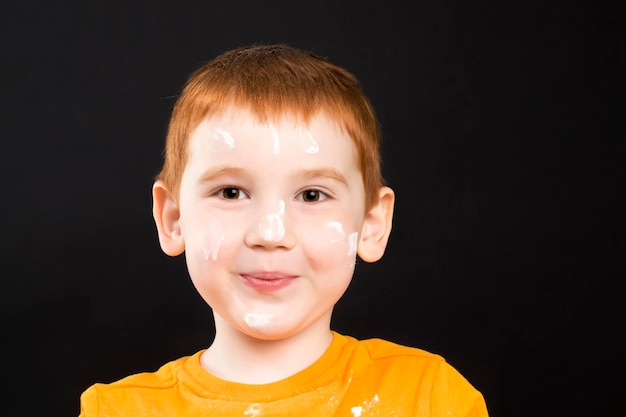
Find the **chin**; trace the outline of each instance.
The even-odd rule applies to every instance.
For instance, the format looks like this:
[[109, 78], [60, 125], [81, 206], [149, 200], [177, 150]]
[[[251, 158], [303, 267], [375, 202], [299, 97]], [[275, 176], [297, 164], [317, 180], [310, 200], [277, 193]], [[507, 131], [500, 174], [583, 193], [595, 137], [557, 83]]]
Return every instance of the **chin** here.
[[241, 331], [250, 337], [258, 340], [267, 341], [275, 341], [287, 339], [299, 333], [299, 330], [291, 326], [285, 326], [282, 324], [269, 322], [259, 323], [249, 319], [244, 321]]

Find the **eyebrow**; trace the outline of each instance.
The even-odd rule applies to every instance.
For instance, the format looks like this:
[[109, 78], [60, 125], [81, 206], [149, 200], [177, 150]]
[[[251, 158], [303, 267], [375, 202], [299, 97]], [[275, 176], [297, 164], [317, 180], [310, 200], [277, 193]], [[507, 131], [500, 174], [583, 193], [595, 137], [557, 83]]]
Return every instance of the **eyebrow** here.
[[[236, 176], [249, 175], [246, 169], [235, 167], [214, 167], [208, 169], [200, 176], [199, 181], [201, 183], [213, 181], [218, 178], [226, 176]], [[304, 170], [297, 174], [307, 179], [324, 178], [328, 178], [336, 181], [348, 187], [348, 182], [345, 176], [335, 169], [329, 168], [322, 168], [320, 169], [316, 169]]]
[[321, 178], [329, 178], [337, 181], [341, 183], [346, 186], [348, 186], [348, 182], [345, 176], [338, 171], [334, 169], [328, 168], [320, 169], [305, 170], [302, 176], [308, 179]]
[[208, 169], [200, 176], [199, 181], [201, 183], [212, 181], [218, 178], [231, 175], [234, 176], [240, 175], [244, 175], [246, 171], [245, 169], [234, 167], [214, 167]]

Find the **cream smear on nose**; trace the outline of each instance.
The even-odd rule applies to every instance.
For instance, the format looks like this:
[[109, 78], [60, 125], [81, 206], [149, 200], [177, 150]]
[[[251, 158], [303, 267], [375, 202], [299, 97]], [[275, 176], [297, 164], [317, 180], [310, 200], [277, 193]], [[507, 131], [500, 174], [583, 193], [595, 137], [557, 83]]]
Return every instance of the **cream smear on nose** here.
[[281, 240], [285, 234], [285, 228], [283, 220], [285, 211], [285, 202], [281, 199], [278, 203], [278, 210], [277, 212], [265, 215], [258, 227], [260, 233], [264, 240], [268, 242], [275, 242]]

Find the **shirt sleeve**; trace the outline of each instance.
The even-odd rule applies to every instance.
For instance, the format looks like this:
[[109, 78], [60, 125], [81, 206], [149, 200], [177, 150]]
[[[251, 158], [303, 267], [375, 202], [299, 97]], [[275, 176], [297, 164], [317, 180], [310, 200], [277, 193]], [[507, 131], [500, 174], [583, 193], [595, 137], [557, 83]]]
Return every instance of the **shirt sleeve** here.
[[440, 365], [436, 373], [433, 383], [431, 401], [431, 415], [434, 417], [488, 417], [488, 414], [484, 398], [480, 392], [474, 387], [453, 367], [448, 363], [444, 361]]
[[97, 409], [98, 399], [96, 387], [92, 385], [81, 394], [80, 399], [80, 413], [78, 417], [97, 417], [98, 415]]

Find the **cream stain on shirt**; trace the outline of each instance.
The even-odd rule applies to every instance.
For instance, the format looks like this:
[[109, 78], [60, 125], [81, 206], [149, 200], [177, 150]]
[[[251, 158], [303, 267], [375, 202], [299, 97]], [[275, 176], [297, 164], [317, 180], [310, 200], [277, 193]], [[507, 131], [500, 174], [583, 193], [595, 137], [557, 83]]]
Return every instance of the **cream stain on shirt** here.
[[261, 415], [261, 409], [258, 404], [254, 403], [256, 404], [252, 404], [244, 411], [244, 415], [254, 417]]
[[363, 412], [368, 412], [379, 402], [379, 398], [377, 394], [376, 393], [372, 399], [368, 401], [364, 401], [362, 405], [352, 407], [351, 410], [353, 417], [359, 417], [363, 416], [364, 417]]

